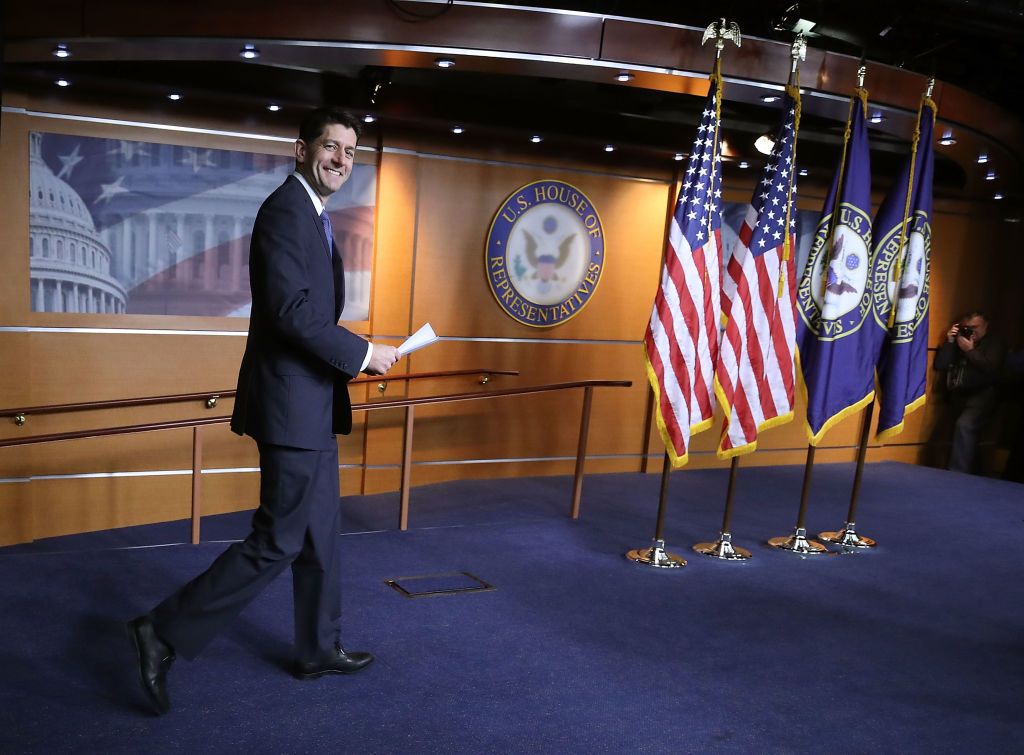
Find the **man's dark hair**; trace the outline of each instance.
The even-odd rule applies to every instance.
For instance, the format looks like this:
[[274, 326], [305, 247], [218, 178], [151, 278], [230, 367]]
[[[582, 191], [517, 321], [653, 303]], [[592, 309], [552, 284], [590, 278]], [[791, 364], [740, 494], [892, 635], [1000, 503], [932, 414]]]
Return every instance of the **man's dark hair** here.
[[319, 107], [307, 113], [299, 126], [299, 138], [307, 144], [311, 143], [321, 136], [328, 126], [335, 124], [339, 124], [354, 131], [358, 139], [361, 135], [362, 125], [359, 119], [350, 112], [334, 107]]
[[962, 320], [966, 320], [971, 319], [977, 316], [981, 317], [988, 325], [990, 322], [989, 318], [985, 311], [978, 309], [972, 309], [967, 311], [961, 319]]

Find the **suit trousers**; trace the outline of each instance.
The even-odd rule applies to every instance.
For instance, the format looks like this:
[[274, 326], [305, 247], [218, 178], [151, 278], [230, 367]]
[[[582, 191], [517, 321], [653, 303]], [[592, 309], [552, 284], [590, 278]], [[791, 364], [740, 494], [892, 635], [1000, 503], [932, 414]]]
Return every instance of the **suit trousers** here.
[[254, 598], [290, 564], [292, 570], [296, 659], [305, 663], [330, 655], [340, 639], [340, 587], [339, 560], [340, 501], [337, 444], [332, 438], [333, 450], [319, 451], [258, 443], [260, 458], [260, 504], [252, 519], [252, 531], [245, 540], [231, 545], [206, 570], [154, 609], [151, 615], [158, 635], [184, 657], [192, 659]]

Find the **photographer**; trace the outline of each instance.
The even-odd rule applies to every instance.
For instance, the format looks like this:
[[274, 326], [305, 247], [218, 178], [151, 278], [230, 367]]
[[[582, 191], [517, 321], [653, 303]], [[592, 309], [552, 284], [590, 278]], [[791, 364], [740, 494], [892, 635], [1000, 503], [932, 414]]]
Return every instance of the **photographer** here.
[[933, 365], [934, 369], [945, 373], [950, 409], [956, 420], [948, 469], [971, 473], [974, 463], [978, 434], [993, 411], [996, 401], [996, 388], [1004, 356], [1004, 347], [998, 337], [988, 335], [988, 318], [980, 310], [973, 310], [952, 325], [946, 335], [946, 341], [938, 350]]

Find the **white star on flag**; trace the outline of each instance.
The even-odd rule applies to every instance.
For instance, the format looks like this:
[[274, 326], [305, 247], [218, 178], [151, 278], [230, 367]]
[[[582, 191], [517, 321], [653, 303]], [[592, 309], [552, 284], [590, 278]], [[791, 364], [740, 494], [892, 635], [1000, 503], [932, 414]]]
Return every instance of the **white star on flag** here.
[[115, 182], [108, 184], [101, 184], [101, 193], [94, 202], [94, 204], [108, 201], [112, 198], [120, 194], [129, 192], [130, 190], [122, 185], [126, 177], [122, 175]]
[[73, 170], [76, 165], [84, 159], [80, 154], [80, 145], [76, 144], [73, 151], [67, 155], [57, 156], [63, 165], [56, 178], [70, 178]]

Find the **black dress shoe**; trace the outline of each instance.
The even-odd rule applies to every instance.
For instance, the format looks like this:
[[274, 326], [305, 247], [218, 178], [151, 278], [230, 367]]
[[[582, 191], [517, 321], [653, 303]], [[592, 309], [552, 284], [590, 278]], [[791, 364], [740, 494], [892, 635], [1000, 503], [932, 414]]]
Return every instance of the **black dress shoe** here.
[[317, 678], [327, 674], [349, 674], [357, 672], [364, 668], [374, 660], [372, 653], [356, 651], [347, 653], [340, 645], [335, 647], [335, 654], [324, 659], [311, 662], [296, 662], [294, 669], [294, 673], [297, 678], [305, 680]]
[[127, 625], [128, 636], [132, 642], [137, 654], [141, 685], [147, 699], [157, 714], [166, 714], [170, 709], [170, 702], [166, 687], [166, 674], [176, 657], [172, 648], [161, 640], [157, 635], [150, 618], [144, 615], [130, 621]]

